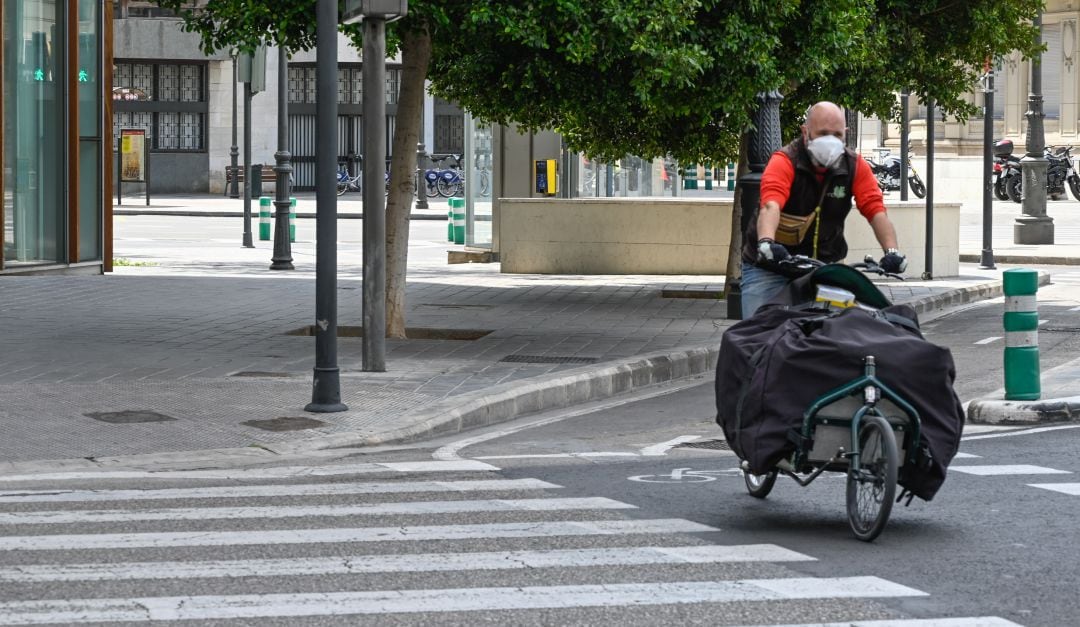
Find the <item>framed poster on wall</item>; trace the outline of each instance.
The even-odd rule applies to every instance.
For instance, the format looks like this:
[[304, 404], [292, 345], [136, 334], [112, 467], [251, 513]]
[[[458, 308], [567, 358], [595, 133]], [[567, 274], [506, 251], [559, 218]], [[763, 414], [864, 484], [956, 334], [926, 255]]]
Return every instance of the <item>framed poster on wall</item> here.
[[148, 154], [145, 129], [120, 129], [120, 148], [118, 156], [117, 205], [122, 204], [122, 183], [143, 183], [145, 188], [146, 204], [150, 205], [150, 196], [148, 180]]

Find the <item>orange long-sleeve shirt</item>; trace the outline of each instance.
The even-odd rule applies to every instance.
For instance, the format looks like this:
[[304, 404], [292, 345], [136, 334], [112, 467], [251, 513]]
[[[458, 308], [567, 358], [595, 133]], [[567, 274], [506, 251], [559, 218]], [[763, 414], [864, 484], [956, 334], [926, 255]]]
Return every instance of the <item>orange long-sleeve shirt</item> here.
[[[795, 174], [794, 165], [786, 155], [779, 151], [773, 153], [762, 176], [761, 183], [761, 205], [774, 200], [782, 209], [788, 201]], [[856, 169], [852, 191], [857, 209], [869, 222], [876, 214], [886, 212], [881, 191], [868, 163], [862, 157], [856, 160]], [[826, 168], [817, 168], [817, 179], [820, 184], [824, 179]]]

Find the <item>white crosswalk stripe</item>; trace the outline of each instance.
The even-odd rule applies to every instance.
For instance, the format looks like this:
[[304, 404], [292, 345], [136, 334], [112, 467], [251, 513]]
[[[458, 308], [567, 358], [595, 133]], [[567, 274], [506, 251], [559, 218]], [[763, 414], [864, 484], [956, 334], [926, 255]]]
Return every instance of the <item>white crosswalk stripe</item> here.
[[[814, 577], [778, 575], [773, 565], [763, 579], [710, 573], [724, 564], [776, 564], [813, 561], [815, 557], [770, 544], [720, 545], [718, 527], [681, 518], [627, 518], [636, 506], [604, 497], [560, 497], [548, 492], [562, 486], [536, 479], [436, 479], [450, 472], [497, 472], [491, 465], [467, 460], [209, 471], [109, 471], [84, 478], [81, 473], [51, 473], [50, 478], [18, 479], [38, 483], [98, 480], [135, 482], [139, 489], [0, 489], [0, 524], [19, 535], [0, 535], [0, 625], [150, 622], [176, 619], [215, 622], [242, 619], [491, 611], [518, 612], [547, 609], [608, 608], [615, 613], [636, 605], [722, 604], [749, 601], [791, 603], [799, 600], [925, 597], [925, 592], [875, 577]], [[243, 482], [242, 485], [146, 488], [146, 480]], [[414, 583], [399, 589], [385, 583], [397, 576], [444, 582], [436, 573], [450, 573], [455, 587]], [[78, 596], [53, 599], [55, 583], [80, 583]], [[85, 552], [74, 558], [66, 551], [108, 551], [123, 550], [123, 563]], [[646, 581], [624, 579], [623, 568], [657, 573]], [[110, 582], [123, 582], [131, 597], [111, 595]], [[346, 527], [333, 527], [324, 519], [350, 517]], [[170, 595], [144, 594], [156, 586], [170, 586]], [[207, 583], [229, 580], [228, 595]], [[222, 499], [251, 499], [250, 504], [217, 503]], [[341, 481], [374, 473], [394, 475]], [[608, 568], [617, 580], [602, 584]], [[293, 496], [315, 500], [280, 502]], [[28, 586], [39, 591], [17, 597]], [[1009, 623], [987, 622], [988, 627], [1003, 627]]]
[[698, 581], [663, 583], [548, 586], [504, 588], [479, 588], [211, 596], [27, 601], [0, 604], [0, 624], [33, 624], [95, 622], [133, 622], [153, 620], [212, 620], [290, 616], [321, 616], [402, 613], [418, 613], [580, 607], [622, 607], [628, 605], [648, 605], [843, 598], [923, 597], [927, 593], [874, 577], [847, 577], [843, 578], [804, 578], [725, 581]]
[[1061, 470], [1031, 465], [1003, 465], [958, 465], [950, 466], [949, 470], [967, 474], [982, 476], [1023, 475], [1073, 474], [1069, 471]]
[[1057, 484], [1027, 484], [1032, 487], [1053, 491], [1073, 496], [1080, 496], [1080, 483], [1059, 483]]
[[159, 489], [155, 490], [24, 490], [12, 492], [0, 492], [0, 503], [120, 501], [141, 500], [231, 498], [297, 496], [325, 496], [336, 495], [457, 492], [508, 490], [530, 490], [553, 489], [561, 486], [534, 479], [505, 480], [431, 481], [346, 484], [310, 484]]
[[837, 623], [790, 625], [776, 625], [771, 627], [1023, 627], [1020, 625], [1004, 618], [992, 617], [976, 617], [894, 620], [872, 620]]

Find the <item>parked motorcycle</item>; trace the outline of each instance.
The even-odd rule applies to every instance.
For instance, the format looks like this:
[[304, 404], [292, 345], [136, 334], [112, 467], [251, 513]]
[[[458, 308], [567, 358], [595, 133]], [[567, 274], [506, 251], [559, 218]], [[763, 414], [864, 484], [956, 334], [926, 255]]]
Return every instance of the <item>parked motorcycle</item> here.
[[[1066, 184], [1074, 198], [1080, 201], [1080, 177], [1075, 170], [1071, 153], [1071, 146], [1056, 148], [1048, 145], [1044, 150], [1044, 156], [1048, 162], [1047, 167], [1046, 194], [1052, 200], [1060, 200], [1066, 197]], [[1011, 169], [1006, 178], [1005, 188], [1010, 199], [1017, 203], [1021, 202], [1022, 196], [1023, 178], [1018, 162], [1016, 167]]]
[[994, 158], [993, 169], [994, 177], [993, 188], [996, 199], [1005, 200], [1010, 199], [1006, 186], [1008, 177], [1015, 174], [1019, 174], [1020, 166], [1020, 158], [1012, 154], [1014, 147], [1012, 140], [1004, 139], [994, 143]]
[[[892, 191], [899, 191], [901, 183], [900, 164], [900, 157], [891, 156], [887, 149], [878, 149], [880, 161], [867, 160], [878, 182], [879, 187], [885, 192]], [[919, 198], [924, 198], [926, 194], [926, 189], [925, 185], [913, 167], [910, 152], [908, 162], [909, 169], [908, 180], [911, 191]]]

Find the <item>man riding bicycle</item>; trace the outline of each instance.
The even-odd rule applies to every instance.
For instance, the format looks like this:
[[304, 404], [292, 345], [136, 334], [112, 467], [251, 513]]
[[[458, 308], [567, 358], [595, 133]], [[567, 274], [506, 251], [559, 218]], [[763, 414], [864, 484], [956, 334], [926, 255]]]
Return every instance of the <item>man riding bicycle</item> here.
[[742, 318], [747, 318], [789, 282], [789, 278], [770, 269], [793, 254], [802, 255], [830, 263], [844, 259], [848, 249], [844, 234], [844, 223], [854, 201], [859, 211], [869, 222], [876, 238], [885, 253], [879, 264], [885, 272], [901, 274], [907, 267], [906, 257], [898, 251], [895, 228], [887, 215], [881, 191], [869, 166], [857, 153], [844, 147], [846, 129], [843, 111], [834, 103], [823, 101], [810, 106], [800, 137], [773, 154], [762, 176], [760, 209], [750, 221], [743, 238], [741, 292]]

